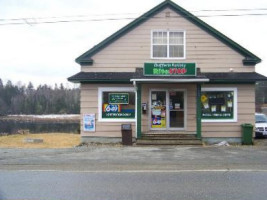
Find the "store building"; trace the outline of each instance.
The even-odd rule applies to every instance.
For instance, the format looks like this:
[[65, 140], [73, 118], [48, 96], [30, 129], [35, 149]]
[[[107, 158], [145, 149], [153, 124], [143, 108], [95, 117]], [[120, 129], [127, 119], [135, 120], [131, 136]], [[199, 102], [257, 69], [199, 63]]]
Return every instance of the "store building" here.
[[81, 71], [67, 80], [81, 84], [81, 137], [83, 142], [121, 142], [121, 124], [132, 123], [134, 139], [139, 138], [146, 134], [191, 134], [204, 141], [215, 142], [226, 140], [230, 142], [241, 142], [241, 124], [246, 123], [254, 124], [255, 102], [255, 81], [267, 80], [265, 77], [255, 72], [255, 66], [261, 59], [176, 4], [171, 1], [166, 0], [89, 50], [75, 60], [81, 65]]

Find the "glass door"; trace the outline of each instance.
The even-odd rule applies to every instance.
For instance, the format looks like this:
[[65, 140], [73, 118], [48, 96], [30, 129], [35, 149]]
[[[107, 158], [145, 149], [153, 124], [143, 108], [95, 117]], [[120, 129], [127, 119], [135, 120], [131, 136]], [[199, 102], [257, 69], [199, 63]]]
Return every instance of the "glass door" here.
[[185, 115], [184, 96], [184, 92], [182, 91], [169, 91], [169, 128], [182, 129], [185, 127], [184, 122], [185, 124], [185, 119], [184, 121]]
[[151, 91], [151, 129], [166, 129], [166, 95], [166, 91]]

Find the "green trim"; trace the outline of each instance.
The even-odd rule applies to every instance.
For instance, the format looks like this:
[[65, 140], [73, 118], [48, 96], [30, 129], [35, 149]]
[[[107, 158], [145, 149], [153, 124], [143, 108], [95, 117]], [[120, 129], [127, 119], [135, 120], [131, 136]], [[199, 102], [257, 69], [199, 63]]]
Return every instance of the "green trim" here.
[[142, 133], [141, 124], [141, 116], [142, 118], [141, 109], [141, 84], [137, 84], [137, 138], [141, 138]]
[[247, 66], [256, 65], [254, 64], [259, 62], [255, 59], [244, 59], [243, 61], [243, 65]]
[[244, 65], [254, 65], [262, 61], [261, 59], [249, 51], [232, 40], [212, 27], [201, 20], [195, 16], [179, 6], [171, 1], [166, 0], [141, 16], [118, 31], [113, 34], [80, 56], [74, 60], [78, 63], [81, 64], [88, 60], [92, 60], [91, 57], [98, 52], [116, 40], [146, 21], [164, 9], [168, 7], [182, 16], [188, 20], [213, 36], [245, 57], [243, 61]]
[[257, 81], [254, 80], [240, 81], [236, 80], [238, 81], [228, 80], [209, 80], [211, 81], [205, 84], [253, 84]]
[[91, 59], [87, 59], [89, 60], [80, 60], [79, 64], [80, 62], [80, 65], [91, 65], [89, 66], [93, 65], [93, 60]]
[[201, 134], [202, 130], [201, 117], [201, 84], [198, 83], [196, 86], [197, 86], [196, 91], [196, 114], [197, 118], [196, 123], [197, 131], [197, 135], [196, 135], [198, 139], [201, 139], [202, 137], [202, 132]]
[[130, 80], [105, 80], [107, 79], [103, 80], [81, 80], [77, 79], [73, 80], [74, 79], [68, 79], [68, 81], [76, 83], [94, 83], [92, 84], [99, 83], [118, 83], [123, 84], [128, 83], [126, 84], [131, 84]]

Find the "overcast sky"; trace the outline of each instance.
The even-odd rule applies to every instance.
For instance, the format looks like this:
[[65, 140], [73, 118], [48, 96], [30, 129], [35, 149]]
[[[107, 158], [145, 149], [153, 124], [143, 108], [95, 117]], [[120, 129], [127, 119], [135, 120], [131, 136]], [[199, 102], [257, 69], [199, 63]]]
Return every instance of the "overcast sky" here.
[[[47, 84], [52, 86], [56, 83], [67, 83], [67, 77], [79, 72], [80, 66], [73, 60], [80, 55], [125, 25], [132, 21], [133, 18], [137, 17], [162, 2], [162, 0], [83, 0], [76, 1], [68, 0], [0, 0], [0, 78], [5, 82], [10, 79], [14, 84], [20, 81], [27, 84], [30, 80], [36, 86], [40, 84]], [[262, 59], [262, 63], [257, 65], [256, 70], [257, 72], [267, 76], [267, 1], [265, 0], [226, 0], [222, 1], [206, 0], [172, 0], [176, 3], [197, 16], [212, 15], [212, 17], [199, 17], [203, 20], [235, 41]], [[231, 10], [227, 12], [210, 12], [205, 11], [199, 12], [199, 10]], [[224, 15], [227, 14], [243, 15], [230, 17], [220, 16], [215, 17], [214, 15]], [[54, 22], [57, 21], [72, 21], [72, 22], [56, 23], [42, 23], [45, 22]], [[265, 13], [266, 15], [256, 16], [246, 14], [255, 14], [257, 13]], [[233, 11], [237, 9], [254, 9], [247, 11]], [[92, 21], [92, 19], [102, 19], [99, 21]], [[83, 20], [83, 22], [74, 22], [76, 20]], [[118, 20], [107, 20], [105, 19], [120, 19]], [[12, 23], [18, 23], [19, 25], [12, 25]], [[2, 20], [4, 19], [14, 19], [12, 20]], [[70, 82], [68, 86], [73, 86]]]

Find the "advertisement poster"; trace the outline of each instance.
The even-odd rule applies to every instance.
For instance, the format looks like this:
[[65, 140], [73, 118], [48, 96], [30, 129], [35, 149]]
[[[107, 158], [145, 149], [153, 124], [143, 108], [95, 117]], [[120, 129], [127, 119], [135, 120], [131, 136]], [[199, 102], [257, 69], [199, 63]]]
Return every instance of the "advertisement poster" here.
[[164, 118], [160, 116], [156, 116], [152, 118], [152, 128], [165, 128], [166, 126], [166, 118]]
[[233, 114], [234, 116], [233, 110], [234, 110], [233, 106], [234, 97], [234, 93], [230, 91], [222, 91], [214, 92], [206, 91], [208, 92], [203, 92], [201, 96], [202, 110], [202, 119], [233, 119]]
[[95, 114], [85, 114], [83, 117], [83, 127], [84, 131], [96, 132], [95, 131]]

